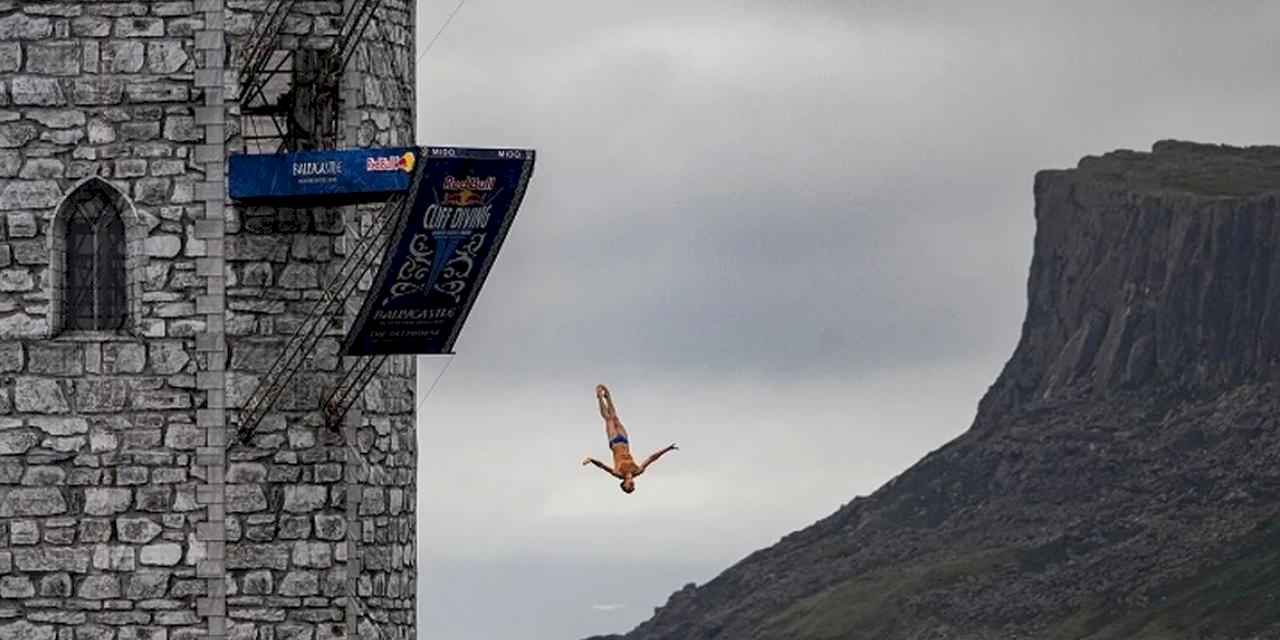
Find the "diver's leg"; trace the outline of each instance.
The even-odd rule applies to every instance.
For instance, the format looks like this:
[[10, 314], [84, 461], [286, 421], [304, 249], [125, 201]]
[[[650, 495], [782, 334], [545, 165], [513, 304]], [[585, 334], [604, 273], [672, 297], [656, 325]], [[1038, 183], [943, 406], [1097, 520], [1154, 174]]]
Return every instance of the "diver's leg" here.
[[602, 417], [607, 420], [616, 416], [616, 411], [613, 405], [611, 397], [607, 388], [603, 385], [596, 385], [596, 394], [600, 412]]
[[608, 390], [604, 385], [597, 385], [596, 389], [598, 402], [601, 410], [601, 414], [605, 421], [606, 434], [609, 440], [610, 446], [614, 445], [614, 440], [620, 437], [625, 440], [628, 437], [625, 429], [617, 415]]
[[615, 439], [620, 438], [624, 440], [628, 440], [628, 435], [622, 423], [615, 417], [605, 419], [605, 429], [608, 440], [611, 447], [615, 444]]

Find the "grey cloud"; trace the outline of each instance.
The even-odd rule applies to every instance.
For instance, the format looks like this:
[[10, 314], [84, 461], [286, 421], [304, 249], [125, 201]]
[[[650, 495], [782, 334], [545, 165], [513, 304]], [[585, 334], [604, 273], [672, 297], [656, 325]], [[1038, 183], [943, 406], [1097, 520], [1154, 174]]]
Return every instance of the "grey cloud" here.
[[[668, 574], [708, 575], [716, 569], [708, 562], [680, 563], [645, 563], [637, 559], [606, 562], [586, 561], [570, 556], [532, 556], [521, 559], [497, 559], [469, 564], [426, 558], [422, 568], [437, 579], [425, 586], [419, 604], [420, 626], [431, 631], [420, 634], [424, 637], [467, 640], [485, 638], [575, 639], [628, 629], [652, 614], [652, 607], [664, 601], [671, 587], [664, 583]], [[603, 597], [619, 607], [602, 610], [591, 607]], [[548, 583], [560, 586], [555, 590], [547, 590]]]
[[[774, 382], [666, 378], [647, 372], [610, 371], [608, 377], [638, 453], [675, 441], [682, 446], [641, 481], [638, 493], [623, 497], [612, 478], [578, 465], [581, 455], [602, 455], [605, 437], [592, 400], [589, 380], [539, 381], [479, 388], [486, 376], [460, 361], [425, 405], [420, 422], [419, 447], [429, 461], [420, 467], [419, 496], [420, 604], [424, 637], [489, 638], [526, 626], [521, 638], [565, 638], [628, 628], [685, 582], [705, 582], [747, 553], [823, 516], [856, 494], [865, 494], [964, 426], [963, 416], [971, 416], [975, 396], [995, 372], [996, 363], [880, 376], [852, 388], [841, 380]], [[604, 595], [627, 607], [603, 621], [585, 610]], [[929, 402], [919, 402], [921, 389], [928, 391]], [[485, 617], [497, 607], [505, 615]]]
[[[625, 552], [676, 560], [696, 559], [706, 552], [702, 539], [737, 553], [772, 541], [806, 519], [815, 519], [857, 493], [865, 493], [921, 456], [944, 436], [962, 431], [999, 363], [993, 359], [975, 364], [878, 375], [850, 388], [844, 380], [775, 380], [680, 378], [633, 370], [600, 371], [612, 389], [638, 456], [675, 441], [682, 449], [663, 459], [632, 496], [623, 496], [614, 480], [595, 469], [578, 465], [584, 455], [608, 457], [604, 432], [592, 398], [593, 379], [529, 381], [522, 385], [481, 386], [482, 371], [452, 371], [422, 407], [419, 448], [433, 460], [420, 471], [420, 504], [430, 525], [419, 534], [428, 548], [448, 549], [454, 557], [485, 557], [521, 549], [551, 554], [570, 547], [580, 557], [610, 557]], [[521, 522], [519, 530], [488, 524]], [[930, 401], [918, 401], [923, 390]]]
[[[690, 2], [470, 2], [419, 69], [422, 143], [536, 147], [541, 154], [532, 189], [458, 345], [459, 355], [423, 411], [420, 439], [432, 462], [421, 470], [422, 543], [453, 568], [423, 578], [433, 612], [423, 635], [482, 638], [502, 635], [484, 625], [486, 606], [521, 607], [520, 557], [543, 568], [541, 616], [522, 637], [578, 637], [598, 594], [580, 594], [581, 577], [593, 563], [619, 571], [654, 562], [645, 587], [618, 615], [641, 617], [671, 591], [870, 490], [967, 426], [979, 397], [1013, 349], [1021, 320], [1033, 230], [1031, 186], [1036, 169], [1071, 167], [1081, 156], [1119, 148], [1143, 149], [1165, 137], [1254, 145], [1280, 140], [1276, 3], [1116, 3]], [[676, 440], [687, 450], [625, 502], [607, 478], [585, 477], [576, 460], [604, 446], [589, 387], [600, 380], [617, 386], [624, 417], [642, 449]], [[433, 601], [440, 592], [486, 575], [500, 582], [489, 600], [478, 585], [456, 589], [468, 599]], [[421, 31], [431, 35], [453, 2], [424, 5]], [[700, 527], [717, 532], [723, 557], [689, 536]], [[583, 574], [556, 573], [549, 558], [568, 553], [562, 562]], [[591, 633], [629, 627], [602, 621]], [[705, 501], [700, 513], [678, 501]]]
[[[452, 95], [426, 92], [424, 130], [475, 144], [527, 144], [543, 151], [534, 188], [461, 346], [513, 343], [526, 375], [548, 361], [567, 368], [587, 368], [595, 358], [640, 358], [646, 366], [709, 371], [736, 368], [792, 373], [885, 367], [970, 356], [1000, 340], [1020, 310], [1019, 301], [992, 310], [965, 304], [975, 298], [1006, 298], [1010, 286], [1019, 288], [1030, 238], [1030, 175], [1033, 167], [1064, 164], [1083, 152], [1114, 147], [1115, 133], [1144, 118], [1144, 95], [1174, 90], [1194, 95], [1175, 72], [1146, 73], [1143, 67], [1178, 47], [1222, 57], [1203, 43], [1173, 44], [1146, 28], [1124, 42], [1105, 39], [1117, 29], [1072, 23], [1044, 33], [1006, 32], [1016, 47], [965, 29], [979, 24], [970, 13], [915, 30], [823, 26], [801, 30], [768, 22], [773, 16], [727, 14], [715, 3], [672, 26], [657, 9], [635, 23], [615, 22], [595, 30], [565, 31], [543, 51], [457, 49], [441, 63], [424, 63], [424, 74], [481, 78]], [[1102, 128], [1093, 145], [1050, 156], [1065, 130], [1092, 128]], [[927, 260], [914, 250], [943, 223], [954, 242], [933, 244]], [[1006, 22], [1027, 21], [1027, 14], [1007, 14]], [[1139, 142], [1179, 133], [1158, 131]]]

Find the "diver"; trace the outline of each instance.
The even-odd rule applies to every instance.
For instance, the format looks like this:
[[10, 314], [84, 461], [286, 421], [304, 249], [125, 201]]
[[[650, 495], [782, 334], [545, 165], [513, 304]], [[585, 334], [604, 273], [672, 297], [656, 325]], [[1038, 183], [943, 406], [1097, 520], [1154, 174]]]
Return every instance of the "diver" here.
[[670, 451], [679, 450], [674, 443], [652, 454], [641, 464], [637, 465], [631, 454], [626, 431], [617, 414], [608, 389], [603, 385], [596, 385], [596, 395], [601, 415], [605, 422], [605, 428], [614, 463], [612, 467], [590, 457], [583, 459], [582, 465], [592, 464], [621, 480], [620, 488], [626, 493], [631, 494], [635, 489], [634, 478], [642, 474], [651, 464]]

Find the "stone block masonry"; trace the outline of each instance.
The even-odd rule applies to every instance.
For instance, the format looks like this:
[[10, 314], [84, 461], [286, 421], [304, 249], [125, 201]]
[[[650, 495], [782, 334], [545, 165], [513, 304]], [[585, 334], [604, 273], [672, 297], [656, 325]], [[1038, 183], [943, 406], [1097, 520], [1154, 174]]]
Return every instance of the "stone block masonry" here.
[[[348, 601], [348, 633], [355, 637], [378, 637], [411, 640], [416, 637], [416, 465], [417, 457], [414, 398], [415, 370], [413, 357], [399, 356], [390, 358], [348, 416], [345, 427], [347, 475], [346, 516], [349, 531], [346, 540], [346, 555], [352, 559], [346, 588], [356, 596]], [[342, 82], [343, 146], [390, 146], [414, 143], [415, 102], [412, 84], [398, 79], [414, 77], [415, 59], [413, 44], [414, 3], [406, 0], [385, 0], [382, 15], [385, 19], [370, 26], [368, 56], [349, 68]], [[372, 228], [377, 207], [349, 208], [344, 218], [342, 245], [344, 250]], [[355, 295], [346, 305], [346, 327], [359, 311], [360, 297]], [[360, 293], [366, 292], [373, 273], [361, 281]]]
[[[220, 392], [203, 380], [209, 362], [196, 348], [196, 339], [217, 321], [197, 308], [210, 286], [196, 271], [209, 252], [195, 237], [195, 224], [208, 216], [195, 194], [197, 183], [206, 178], [193, 157], [204, 136], [194, 125], [194, 107], [217, 97], [192, 82], [202, 63], [194, 35], [206, 29], [207, 14], [188, 2], [45, 3], [0, 1], [0, 598], [6, 600], [0, 638], [202, 638], [210, 636], [208, 608], [199, 605], [217, 596], [217, 584], [199, 575], [211, 551], [198, 533], [207, 530], [212, 510], [203, 498], [217, 472], [201, 455], [208, 441], [199, 416]], [[127, 320], [122, 331], [69, 330], [65, 318], [93, 300], [69, 294], [68, 279], [84, 262], [66, 239], [78, 202], [120, 219]]]
[[[416, 637], [416, 553], [415, 538], [416, 434], [413, 401], [413, 358], [395, 358], [387, 364], [348, 417], [348, 425], [340, 435], [323, 430], [317, 409], [326, 389], [350, 363], [339, 356], [339, 339], [360, 303], [352, 299], [319, 343], [262, 425], [251, 447], [232, 448], [227, 459], [227, 519], [228, 631], [231, 637], [250, 637], [251, 629], [277, 623], [276, 633], [315, 633], [315, 638], [353, 637], [410, 640]], [[228, 408], [240, 406], [310, 310], [360, 234], [371, 227], [377, 207], [299, 210], [237, 207], [228, 211], [226, 318]], [[345, 147], [405, 144], [413, 141], [413, 95], [411, 87], [413, 3], [403, 0], [386, 0], [370, 28], [366, 45], [342, 79], [341, 133]], [[294, 15], [283, 41], [285, 47], [322, 50], [330, 47], [340, 16], [319, 11], [310, 21]], [[233, 61], [249, 24], [237, 9], [227, 12], [227, 32]], [[239, 133], [236, 107], [228, 109], [228, 132]]]
[[[236, 207], [226, 199], [225, 157], [244, 148], [235, 80], [245, 41], [266, 0], [185, 0], [134, 2], [0, 2], [0, 600], [0, 638], [56, 639], [259, 640], [362, 638], [408, 639], [415, 637], [415, 443], [412, 358], [392, 359], [362, 399], [343, 438], [321, 429], [318, 408], [322, 392], [346, 365], [338, 355], [338, 339], [349, 312], [335, 321], [249, 446], [226, 446], [244, 401], [340, 265], [353, 234], [373, 223], [370, 209], [280, 210]], [[380, 9], [367, 46], [343, 81], [343, 128], [349, 146], [406, 144], [413, 140], [413, 94], [395, 88], [413, 72], [412, 2], [393, 0]], [[67, 315], [89, 303], [69, 284], [84, 263], [70, 234], [78, 202], [120, 217], [125, 325], [119, 331], [72, 328]], [[332, 47], [343, 7], [337, 3], [297, 3], [279, 47], [322, 50]]]

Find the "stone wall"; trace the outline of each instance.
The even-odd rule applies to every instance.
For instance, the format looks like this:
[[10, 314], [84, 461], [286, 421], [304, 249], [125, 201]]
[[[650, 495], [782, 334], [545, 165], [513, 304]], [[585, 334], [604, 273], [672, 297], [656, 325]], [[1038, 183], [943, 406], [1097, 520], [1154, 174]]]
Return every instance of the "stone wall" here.
[[[345, 365], [336, 348], [347, 314], [340, 314], [250, 445], [227, 447], [228, 427], [239, 421], [237, 409], [332, 277], [361, 228], [371, 223], [371, 210], [253, 210], [230, 206], [225, 195], [225, 156], [240, 149], [235, 79], [239, 48], [265, 2], [252, 0], [67, 3], [0, 0], [0, 636], [43, 640], [232, 638], [261, 640], [350, 638], [358, 621], [389, 639], [414, 637], [414, 446], [412, 358], [393, 359], [360, 401], [347, 438], [320, 429], [319, 396]], [[128, 233], [128, 327], [118, 334], [61, 331], [64, 199], [78, 189], [101, 189], [117, 202]], [[351, 144], [404, 144], [412, 142], [412, 97], [388, 100], [391, 76], [412, 70], [412, 3], [393, 1], [383, 15], [397, 24], [369, 32], [387, 34], [374, 56], [362, 51], [344, 83], [345, 134]], [[319, 50], [332, 46], [343, 6], [336, 2], [298, 2], [283, 45]], [[400, 63], [379, 62], [398, 51]]]
[[417, 457], [414, 397], [415, 363], [412, 357], [391, 358], [365, 392], [354, 443], [368, 464], [356, 467], [356, 481], [361, 490], [355, 516], [360, 525], [356, 553], [361, 560], [357, 589], [364, 608], [358, 637], [370, 637], [369, 626], [376, 625], [386, 639], [411, 640], [416, 637], [416, 469]]
[[377, 19], [371, 23], [367, 35], [367, 43], [357, 55], [354, 74], [345, 83], [347, 103], [343, 106], [347, 119], [347, 146], [394, 146], [415, 144], [415, 105], [413, 85], [416, 69], [416, 58], [413, 44], [414, 4], [407, 0], [382, 0]]
[[[345, 367], [356, 364], [339, 357], [339, 340], [360, 302], [357, 295], [333, 315], [330, 326], [248, 447], [232, 447], [228, 472], [228, 611], [231, 637], [251, 639], [270, 622], [281, 633], [315, 634], [316, 639], [342, 636], [406, 639], [416, 636], [414, 567], [416, 450], [413, 405], [413, 358], [392, 358], [347, 418], [350, 426], [336, 435], [322, 428], [318, 407]], [[240, 405], [320, 297], [360, 238], [369, 232], [380, 206], [333, 209], [236, 208], [228, 212], [228, 401]], [[385, 1], [366, 38], [380, 44], [361, 48], [342, 82], [342, 147], [412, 144], [413, 91], [395, 88], [390, 79], [412, 67], [412, 3]], [[320, 50], [332, 47], [342, 6], [336, 3], [297, 3], [283, 46]], [[229, 2], [228, 28], [231, 59], [236, 59], [260, 2]], [[236, 109], [228, 111], [234, 133]]]
[[[356, 450], [348, 452], [350, 482], [360, 493], [352, 492], [347, 503], [349, 518], [354, 524], [348, 553], [357, 560], [354, 589], [359, 597], [357, 637], [377, 637], [400, 640], [416, 639], [416, 479], [417, 447], [414, 400], [415, 358], [399, 355], [388, 360], [348, 418], [347, 438]], [[371, 25], [366, 46], [344, 80], [345, 146], [390, 146], [415, 144], [415, 49], [413, 45], [414, 3], [408, 0], [383, 0], [378, 19]], [[346, 239], [349, 244], [372, 228], [376, 206], [349, 211]], [[352, 297], [345, 319], [351, 322], [372, 278], [362, 281], [361, 295]]]
[[[259, 425], [250, 446], [233, 446], [228, 453], [227, 488], [227, 535], [228, 611], [232, 638], [262, 638], [253, 631], [270, 622], [277, 632], [337, 637], [344, 621], [346, 512], [343, 504], [345, 451], [340, 440], [322, 427], [319, 411], [323, 391], [335, 383], [340, 364], [336, 318], [330, 336], [322, 338], [267, 417]], [[233, 409], [243, 404], [307, 315], [342, 259], [335, 250], [342, 227], [327, 216], [335, 212], [258, 210], [239, 212], [243, 216], [276, 218], [298, 226], [286, 233], [254, 233], [243, 229], [227, 238], [228, 305], [226, 331], [229, 349], [228, 402]]]
[[[0, 0], [0, 347], [0, 626], [0, 638], [188, 639], [206, 634], [198, 600], [208, 594], [208, 583], [196, 574], [207, 553], [195, 533], [207, 514], [200, 494], [208, 471], [196, 458], [207, 437], [196, 416], [209, 400], [197, 383], [206, 362], [196, 348], [197, 336], [207, 331], [206, 284], [201, 271], [208, 247], [195, 230], [205, 211], [196, 195], [195, 147], [205, 139], [195, 120], [195, 106], [206, 98], [194, 84], [197, 35], [206, 25], [193, 2], [44, 3]], [[114, 336], [59, 332], [62, 245], [57, 240], [64, 197], [78, 189], [99, 189], [117, 203], [128, 230], [130, 323], [124, 333]]]

